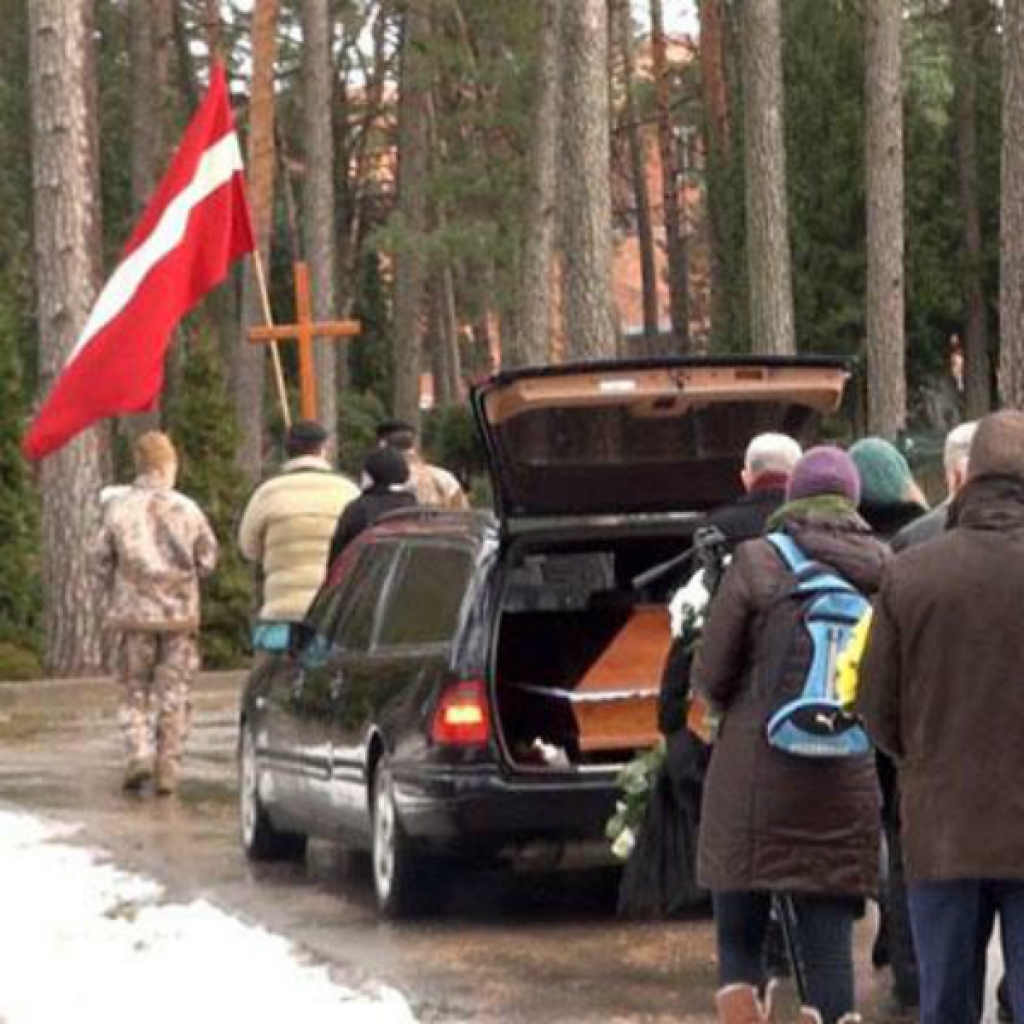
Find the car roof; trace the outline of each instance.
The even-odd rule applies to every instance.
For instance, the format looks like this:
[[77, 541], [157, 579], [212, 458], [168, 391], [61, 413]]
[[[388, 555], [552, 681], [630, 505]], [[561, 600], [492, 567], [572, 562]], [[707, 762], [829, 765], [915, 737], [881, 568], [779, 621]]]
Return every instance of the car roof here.
[[479, 543], [498, 534], [498, 522], [492, 511], [481, 509], [455, 510], [424, 506], [413, 506], [399, 509], [386, 513], [371, 527], [374, 537], [418, 537], [433, 538], [440, 537], [466, 539]]

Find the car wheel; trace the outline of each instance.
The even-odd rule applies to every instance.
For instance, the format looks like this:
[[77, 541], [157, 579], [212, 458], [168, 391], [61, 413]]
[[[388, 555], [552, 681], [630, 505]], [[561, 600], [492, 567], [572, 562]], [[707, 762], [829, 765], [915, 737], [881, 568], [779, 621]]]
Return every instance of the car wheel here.
[[423, 910], [424, 888], [421, 884], [424, 864], [413, 849], [401, 826], [395, 805], [393, 777], [387, 758], [382, 758], [374, 774], [372, 793], [372, 874], [378, 910], [386, 917], [398, 918]]
[[250, 727], [243, 726], [239, 754], [239, 776], [240, 828], [243, 848], [249, 858], [256, 861], [266, 861], [303, 858], [306, 850], [307, 836], [278, 830], [271, 821], [260, 796], [260, 778], [261, 772], [256, 755], [254, 738]]

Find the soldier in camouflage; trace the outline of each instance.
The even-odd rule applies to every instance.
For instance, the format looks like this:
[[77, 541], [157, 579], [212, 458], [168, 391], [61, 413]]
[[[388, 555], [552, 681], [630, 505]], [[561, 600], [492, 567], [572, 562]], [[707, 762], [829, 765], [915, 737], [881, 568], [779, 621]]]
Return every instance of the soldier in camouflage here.
[[114, 670], [123, 692], [120, 716], [127, 747], [124, 789], [138, 792], [155, 773], [155, 792], [166, 795], [176, 790], [189, 716], [188, 688], [199, 666], [199, 580], [213, 572], [217, 558], [217, 541], [204, 515], [193, 501], [174, 490], [179, 460], [168, 436], [154, 430], [141, 436], [134, 447], [137, 477], [133, 485], [106, 501], [96, 555], [108, 592], [106, 623], [114, 635]]

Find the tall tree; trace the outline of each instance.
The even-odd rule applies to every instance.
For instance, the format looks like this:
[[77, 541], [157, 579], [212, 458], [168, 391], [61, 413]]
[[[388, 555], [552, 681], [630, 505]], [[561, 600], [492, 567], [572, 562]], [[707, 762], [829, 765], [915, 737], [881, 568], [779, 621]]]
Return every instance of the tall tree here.
[[[152, 195], [163, 169], [168, 137], [169, 76], [169, 58], [173, 29], [170, 0], [155, 0], [148, 4], [136, 3], [129, 6], [131, 82], [131, 185], [132, 219], [137, 220]], [[158, 425], [160, 417], [155, 411], [131, 417], [128, 421], [130, 430], [135, 436]]]
[[[336, 250], [334, 190], [333, 92], [332, 85], [331, 24], [328, 0], [302, 0], [302, 89], [304, 164], [302, 226], [305, 253], [309, 262], [313, 292], [313, 310], [316, 320], [328, 320], [337, 316], [335, 282]], [[337, 422], [337, 393], [339, 384], [347, 384], [347, 350], [331, 344], [321, 344], [316, 347], [317, 403], [319, 417], [333, 439]]]
[[[247, 165], [253, 225], [263, 266], [268, 267], [272, 221], [275, 158], [274, 113], [274, 71], [276, 59], [279, 0], [255, 0], [252, 12], [252, 63], [247, 150]], [[240, 430], [239, 465], [253, 482], [260, 476], [263, 453], [263, 419], [265, 376], [264, 346], [248, 343], [247, 329], [264, 321], [259, 285], [251, 261], [243, 279], [243, 318], [242, 333], [235, 353], [234, 380], [235, 408]]]
[[426, 178], [429, 154], [429, 99], [430, 89], [427, 45], [430, 35], [430, 18], [426, 7], [428, 0], [407, 0], [402, 27], [400, 90], [398, 109], [398, 205], [404, 236], [400, 239], [394, 261], [394, 324], [396, 344], [394, 410], [396, 416], [415, 424], [419, 418], [419, 390], [422, 355], [421, 311], [424, 299], [425, 275], [422, 242], [426, 229]]
[[616, 353], [618, 340], [612, 293], [612, 236], [610, 174], [610, 128], [607, 0], [575, 0], [564, 4], [561, 36], [563, 84], [561, 174], [560, 192], [564, 211], [564, 274], [566, 355], [577, 359], [611, 357]]
[[707, 171], [707, 213], [710, 266], [711, 322], [712, 335], [729, 335], [728, 262], [726, 254], [725, 199], [725, 172], [730, 159], [730, 116], [729, 85], [726, 60], [726, 23], [721, 0], [699, 0], [699, 59], [701, 76], [702, 130]]
[[563, 0], [542, 0], [542, 26], [536, 76], [528, 201], [524, 234], [524, 249], [521, 267], [519, 330], [514, 337], [504, 340], [502, 362], [509, 367], [526, 364], [543, 365], [551, 358], [554, 250], [556, 220], [557, 144], [560, 113], [559, 63]]
[[647, 154], [640, 128], [638, 111], [634, 96], [635, 82], [635, 69], [633, 24], [629, 0], [614, 0], [613, 9], [618, 46], [622, 61], [623, 105], [630, 162], [638, 240], [641, 260], [641, 276], [643, 307], [643, 325], [647, 350], [653, 352], [659, 329], [659, 320], [655, 249], [647, 176]]
[[[33, 139], [34, 230], [39, 333], [40, 388], [45, 392], [53, 384], [85, 323], [96, 292], [99, 275], [99, 228], [94, 97], [92, 46], [93, 11], [90, 0], [37, 0], [29, 5]], [[42, 464], [42, 534], [47, 668], [62, 676], [99, 670], [102, 663], [99, 587], [89, 559], [99, 520], [99, 495], [107, 452], [105, 431], [94, 427]]]
[[672, 126], [668, 61], [661, 0], [650, 0], [652, 72], [654, 78], [661, 171], [663, 216], [665, 225], [671, 319], [673, 331], [684, 351], [690, 347], [689, 316], [689, 262], [683, 210], [680, 203], [679, 192], [682, 181], [679, 165], [678, 148]]
[[1024, 409], [1024, 152], [1019, 141], [1024, 137], [1024, 0], [1005, 0], [1003, 27], [1003, 85], [1000, 248], [1000, 345], [999, 389], [1002, 404], [1017, 409]]
[[904, 325], [904, 202], [901, 33], [902, 5], [886, 0], [868, 0], [866, 11], [866, 130], [867, 282], [866, 311], [867, 349], [867, 400], [868, 430], [881, 436], [894, 437], [906, 424], [905, 334]]
[[744, 154], [751, 334], [754, 352], [788, 354], [796, 352], [786, 189], [786, 170], [779, 0], [748, 0], [742, 5], [741, 60], [744, 97]]
[[979, 49], [977, 39], [978, 27], [975, 18], [978, 6], [976, 0], [952, 0], [954, 94], [954, 111], [958, 175], [964, 238], [963, 283], [965, 314], [964, 321], [966, 414], [971, 420], [983, 415], [991, 409], [991, 363], [988, 346], [988, 331], [983, 276], [984, 250], [978, 184], [977, 71]]

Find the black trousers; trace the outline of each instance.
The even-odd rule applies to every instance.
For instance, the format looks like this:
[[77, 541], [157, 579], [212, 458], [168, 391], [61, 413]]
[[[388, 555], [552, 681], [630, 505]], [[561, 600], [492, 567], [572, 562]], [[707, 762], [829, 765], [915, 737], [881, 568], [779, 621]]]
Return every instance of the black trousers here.
[[[859, 910], [859, 901], [843, 897], [812, 896], [795, 894], [793, 898], [796, 912], [799, 949], [807, 986], [806, 1003], [820, 1011], [825, 1024], [833, 1024], [854, 1008], [853, 926]], [[732, 891], [713, 893], [719, 964], [720, 987], [745, 982], [762, 989], [767, 980], [763, 956], [764, 940], [769, 924], [772, 896], [767, 891]]]

